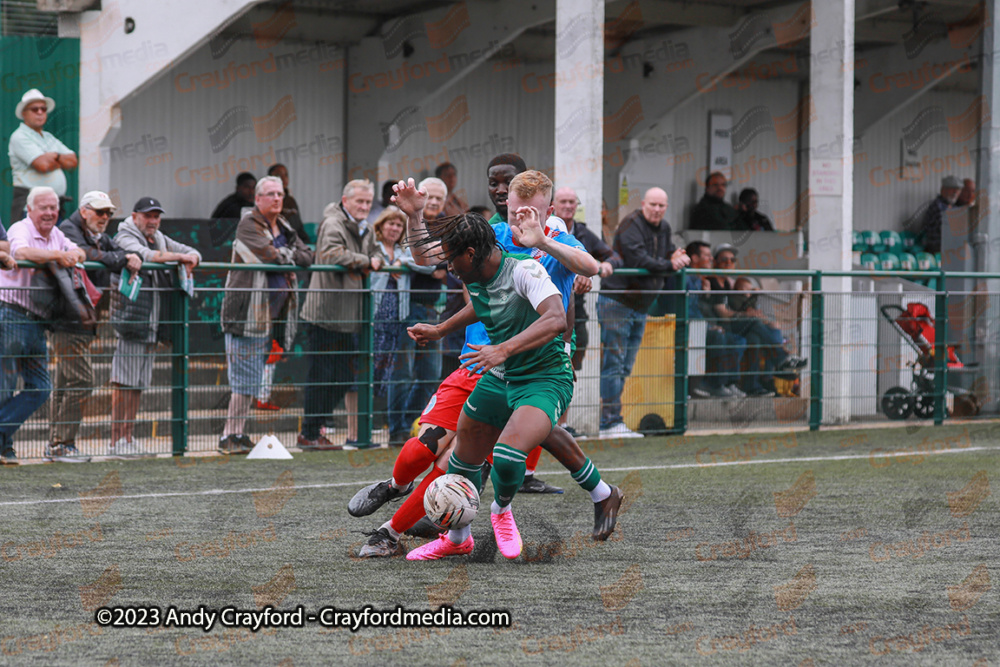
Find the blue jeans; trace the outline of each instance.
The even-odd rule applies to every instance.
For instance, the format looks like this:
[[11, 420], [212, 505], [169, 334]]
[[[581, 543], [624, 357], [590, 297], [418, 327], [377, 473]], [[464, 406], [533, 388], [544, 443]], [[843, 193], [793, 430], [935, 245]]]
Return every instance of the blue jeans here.
[[[421, 413], [440, 382], [442, 367], [441, 341], [435, 341], [418, 348], [413, 340], [404, 331], [399, 340], [399, 351], [388, 393], [388, 419], [390, 433], [409, 431], [412, 423]], [[420, 322], [434, 324], [438, 322], [438, 315], [435, 309], [430, 305], [411, 302], [406, 327]]]
[[621, 395], [626, 379], [630, 374], [643, 338], [646, 320], [646, 314], [628, 307], [600, 293], [597, 304], [598, 318], [601, 325], [601, 340], [603, 356], [600, 383], [600, 391], [602, 403], [601, 428], [612, 426], [623, 421], [621, 414]]
[[717, 390], [736, 382], [741, 361], [747, 346], [747, 340], [742, 336], [716, 328], [710, 327], [706, 333], [707, 379], [707, 384], [710, 390]]
[[782, 332], [776, 328], [768, 325], [755, 317], [732, 321], [731, 331], [746, 338], [746, 355], [750, 372], [743, 382], [743, 387], [745, 391], [755, 390], [763, 388], [761, 380], [772, 376], [774, 369], [784, 361], [788, 355], [787, 351], [783, 348], [784, 338]]
[[[12, 447], [14, 434], [26, 420], [48, 400], [51, 390], [51, 382], [47, 368], [48, 360], [45, 328], [38, 322], [4, 305], [0, 305], [0, 367], [2, 371], [2, 381], [0, 385], [0, 451]], [[18, 376], [23, 378], [24, 389], [15, 394]]]

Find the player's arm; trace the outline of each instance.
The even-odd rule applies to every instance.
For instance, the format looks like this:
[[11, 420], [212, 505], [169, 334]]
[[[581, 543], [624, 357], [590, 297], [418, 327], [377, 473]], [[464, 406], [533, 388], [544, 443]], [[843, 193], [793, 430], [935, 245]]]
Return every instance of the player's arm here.
[[465, 367], [482, 367], [482, 373], [503, 363], [512, 355], [541, 347], [566, 331], [568, 325], [561, 295], [542, 265], [533, 260], [526, 260], [519, 263], [513, 274], [514, 292], [520, 297], [528, 300], [540, 317], [524, 330], [499, 345], [468, 345], [473, 351], [459, 356]]
[[435, 325], [420, 323], [407, 328], [407, 332], [414, 341], [421, 345], [432, 341], [439, 340], [456, 330], [464, 329], [479, 320], [463, 285], [463, 292], [466, 302], [465, 306], [459, 311], [442, 323]]
[[414, 261], [421, 266], [434, 266], [447, 260], [440, 244], [423, 245], [418, 242], [427, 237], [426, 226], [421, 215], [426, 202], [426, 192], [417, 189], [414, 179], [410, 178], [406, 181], [400, 181], [393, 186], [394, 195], [390, 199], [407, 217], [406, 234], [406, 245], [411, 249]]
[[532, 207], [525, 206], [518, 209], [511, 218], [510, 225], [513, 236], [518, 243], [527, 247], [533, 247], [546, 252], [573, 273], [590, 277], [596, 275], [600, 269], [600, 263], [582, 248], [569, 245], [561, 241], [548, 237], [542, 229], [539, 211]]
[[535, 308], [540, 317], [523, 331], [504, 342], [497, 345], [468, 345], [473, 351], [460, 356], [463, 368], [479, 367], [483, 373], [503, 363], [513, 355], [541, 347], [563, 333], [567, 327], [566, 314], [562, 304], [562, 297], [557, 293], [547, 298]]

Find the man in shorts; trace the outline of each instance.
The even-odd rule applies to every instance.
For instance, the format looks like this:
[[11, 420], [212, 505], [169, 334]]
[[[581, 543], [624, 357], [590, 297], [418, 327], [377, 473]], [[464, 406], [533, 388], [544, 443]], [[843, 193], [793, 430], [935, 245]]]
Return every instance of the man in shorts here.
[[[143, 283], [136, 301], [132, 303], [114, 291], [112, 298], [112, 322], [117, 338], [110, 378], [112, 389], [112, 440], [108, 450], [109, 456], [137, 455], [147, 453], [132, 437], [142, 391], [151, 385], [156, 346], [166, 340], [167, 300], [166, 288], [173, 283], [167, 270], [149, 270], [140, 273]], [[133, 213], [120, 224], [114, 241], [124, 251], [138, 255], [145, 262], [178, 262], [189, 273], [201, 262], [201, 255], [196, 249], [169, 238], [160, 231], [161, 217], [164, 211], [158, 200], [147, 196], [139, 199], [134, 206]], [[117, 282], [113, 280], [112, 289], [117, 289]]]

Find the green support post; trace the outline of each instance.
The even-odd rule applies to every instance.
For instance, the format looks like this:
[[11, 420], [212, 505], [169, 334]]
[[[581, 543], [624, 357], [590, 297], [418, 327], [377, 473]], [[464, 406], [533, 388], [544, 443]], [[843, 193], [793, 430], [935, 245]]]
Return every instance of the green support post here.
[[682, 290], [680, 306], [677, 310], [675, 325], [674, 356], [675, 360], [675, 390], [673, 431], [682, 435], [686, 432], [687, 420], [688, 372], [687, 360], [688, 336], [688, 301], [689, 295], [686, 285], [686, 268], [682, 268], [678, 274]]
[[822, 419], [823, 387], [823, 351], [824, 303], [822, 291], [822, 272], [816, 270], [811, 277], [811, 301], [812, 305], [811, 320], [811, 343], [810, 400], [809, 427], [811, 431], [819, 430]]
[[173, 307], [171, 331], [172, 353], [171, 394], [171, 432], [173, 456], [184, 456], [189, 434], [189, 395], [190, 301], [188, 294], [182, 290], [176, 290], [173, 294]]
[[937, 292], [935, 296], [935, 330], [934, 357], [934, 400], [933, 419], [935, 425], [942, 425], [946, 414], [947, 360], [948, 320], [947, 297], [945, 273], [942, 269], [938, 281]]
[[363, 285], [364, 291], [362, 319], [366, 324], [363, 334], [360, 338], [361, 351], [365, 361], [362, 374], [358, 399], [358, 438], [360, 443], [367, 444], [372, 444], [374, 397], [373, 379], [374, 375], [374, 361], [373, 348], [374, 344], [372, 296], [370, 286], [370, 276], [365, 275]]

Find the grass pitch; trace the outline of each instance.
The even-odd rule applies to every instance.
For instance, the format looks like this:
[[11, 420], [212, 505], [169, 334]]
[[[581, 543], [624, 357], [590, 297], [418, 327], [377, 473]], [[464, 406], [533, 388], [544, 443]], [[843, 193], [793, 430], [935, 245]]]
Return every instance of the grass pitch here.
[[[626, 509], [607, 543], [591, 542], [592, 502], [549, 456], [543, 457], [540, 476], [567, 489], [563, 496], [518, 496], [513, 508], [526, 545], [520, 559], [510, 563], [497, 553], [486, 513], [472, 526], [477, 548], [470, 557], [418, 564], [401, 559], [362, 561], [352, 558], [364, 535], [387, 519], [395, 504], [365, 519], [352, 519], [345, 508], [358, 487], [389, 476], [396, 450], [296, 454], [292, 461], [260, 461], [213, 457], [31, 466], [0, 470], [3, 479], [0, 608], [0, 664], [173, 664], [548, 665], [826, 664], [987, 665], [1000, 660], [997, 546], [1000, 533], [995, 487], [1000, 476], [1000, 426], [982, 423], [947, 427], [649, 438], [639, 441], [583, 443], [605, 478], [626, 492]], [[246, 629], [102, 628], [94, 624], [94, 610], [104, 605], [257, 610], [266, 605], [311, 612], [324, 607], [429, 610], [448, 604], [459, 610], [507, 610], [514, 621], [511, 628], [367, 628], [356, 632], [309, 623], [303, 628]]]

